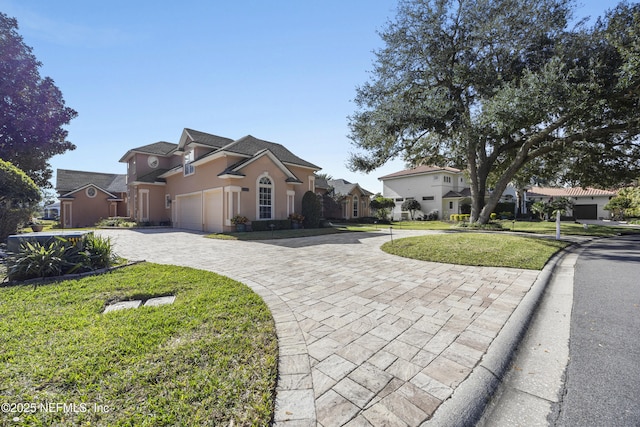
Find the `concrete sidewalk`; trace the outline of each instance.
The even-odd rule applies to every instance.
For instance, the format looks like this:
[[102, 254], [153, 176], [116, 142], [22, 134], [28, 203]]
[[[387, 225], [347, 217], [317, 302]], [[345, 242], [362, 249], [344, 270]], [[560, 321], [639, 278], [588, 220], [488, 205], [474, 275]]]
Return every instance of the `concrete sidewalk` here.
[[[521, 333], [502, 330], [508, 322], [515, 327], [531, 314], [549, 273], [529, 270], [462, 266], [424, 262], [392, 256], [381, 251], [379, 246], [390, 239], [388, 230], [369, 233], [351, 233], [293, 239], [251, 242], [206, 239], [198, 233], [166, 229], [162, 230], [100, 230], [99, 234], [111, 237], [117, 253], [128, 259], [187, 266], [216, 272], [245, 283], [261, 296], [269, 306], [276, 324], [280, 352], [275, 417], [276, 425], [309, 426], [406, 426], [463, 424], [482, 410], [484, 396], [497, 380], [493, 378], [506, 362]], [[394, 230], [394, 238], [424, 234], [428, 232]], [[529, 292], [540, 275], [535, 291]], [[519, 304], [525, 307], [513, 315]]]

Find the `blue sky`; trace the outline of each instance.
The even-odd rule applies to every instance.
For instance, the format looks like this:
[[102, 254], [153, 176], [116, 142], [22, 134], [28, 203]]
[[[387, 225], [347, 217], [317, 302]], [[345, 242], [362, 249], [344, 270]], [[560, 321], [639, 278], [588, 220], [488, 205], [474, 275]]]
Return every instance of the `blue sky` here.
[[[254, 0], [242, 1], [184, 0], [180, 2], [161, 2], [148, 0], [96, 2], [81, 0], [0, 0], [0, 11], [18, 19], [19, 32], [41, 63], [40, 75], [52, 77], [62, 92], [67, 105], [80, 113], [67, 127], [70, 139], [78, 149], [50, 159], [53, 168], [119, 173], [125, 173], [127, 167], [118, 161], [128, 149], [160, 141], [177, 142], [184, 127], [235, 139], [248, 135], [283, 144], [297, 155], [322, 167], [322, 172], [354, 182], [375, 193], [383, 189], [377, 177], [403, 169], [403, 162], [396, 160], [369, 174], [350, 172], [345, 164], [354, 149], [348, 138], [347, 116], [354, 112], [355, 88], [368, 80], [374, 57], [372, 51], [383, 45], [376, 31], [384, 29], [386, 22], [395, 16], [396, 2], [379, 0], [269, 1]], [[577, 15], [597, 17], [617, 3], [609, 0], [578, 0]]]

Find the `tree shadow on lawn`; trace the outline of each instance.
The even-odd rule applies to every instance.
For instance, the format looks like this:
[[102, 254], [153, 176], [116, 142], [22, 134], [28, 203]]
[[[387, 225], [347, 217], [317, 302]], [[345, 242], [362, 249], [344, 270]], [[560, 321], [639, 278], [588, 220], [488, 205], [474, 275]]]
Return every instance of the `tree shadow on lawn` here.
[[335, 244], [345, 245], [358, 244], [362, 244], [361, 239], [389, 236], [389, 232], [372, 232], [342, 231], [337, 233], [313, 236], [275, 239], [257, 240], [251, 240], [251, 242], [260, 243], [274, 246], [278, 246], [290, 248], [300, 248], [312, 246]]

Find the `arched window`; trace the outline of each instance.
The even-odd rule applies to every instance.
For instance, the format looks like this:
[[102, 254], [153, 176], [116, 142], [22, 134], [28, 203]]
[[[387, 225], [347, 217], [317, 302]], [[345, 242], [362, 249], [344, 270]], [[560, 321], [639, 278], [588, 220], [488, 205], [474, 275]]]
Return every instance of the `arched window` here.
[[353, 199], [353, 218], [354, 218], [358, 217], [359, 201], [357, 196], [354, 196]]
[[264, 176], [259, 179], [258, 184], [258, 215], [259, 219], [272, 219], [273, 205], [273, 185], [271, 180], [268, 176]]

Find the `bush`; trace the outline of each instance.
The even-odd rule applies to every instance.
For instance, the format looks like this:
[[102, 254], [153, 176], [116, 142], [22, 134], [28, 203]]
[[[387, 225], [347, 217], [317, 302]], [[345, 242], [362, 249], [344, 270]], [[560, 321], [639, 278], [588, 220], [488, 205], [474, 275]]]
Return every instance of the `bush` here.
[[83, 245], [84, 252], [87, 254], [88, 267], [95, 269], [107, 268], [113, 265], [118, 260], [113, 250], [111, 239], [95, 235], [92, 233], [84, 236]]
[[318, 197], [315, 193], [311, 191], [307, 191], [303, 196], [302, 201], [302, 209], [301, 214], [305, 218], [303, 223], [305, 228], [318, 228], [320, 224], [321, 212], [321, 204]]
[[291, 220], [287, 219], [285, 220], [271, 220], [251, 221], [252, 231], [271, 231], [270, 225], [274, 225], [274, 230], [292, 229]]
[[464, 222], [460, 222], [456, 224], [455, 223], [454, 227], [463, 228], [471, 230], [495, 230], [499, 231], [504, 229], [500, 223], [491, 223], [484, 224]]
[[18, 229], [24, 227], [29, 221], [31, 217], [31, 210], [26, 208], [8, 208], [4, 205], [0, 205], [0, 241], [6, 242], [8, 236], [16, 233]]
[[79, 245], [67, 239], [58, 237], [46, 243], [34, 242], [27, 241], [22, 243], [19, 253], [8, 260], [7, 278], [11, 281], [22, 281], [37, 278], [53, 277], [105, 268], [114, 264], [117, 258], [113, 251], [110, 239], [88, 234], [83, 237], [82, 243]]
[[469, 222], [470, 220], [470, 214], [451, 214], [450, 217], [450, 221], [455, 222]]
[[111, 217], [106, 219], [101, 219], [97, 224], [96, 222], [96, 227], [119, 227], [128, 228], [133, 227], [137, 224], [132, 218], [126, 217]]
[[431, 211], [425, 215], [424, 214], [423, 220], [429, 221], [433, 221], [438, 220], [439, 216], [439, 211], [437, 210], [433, 210]]

